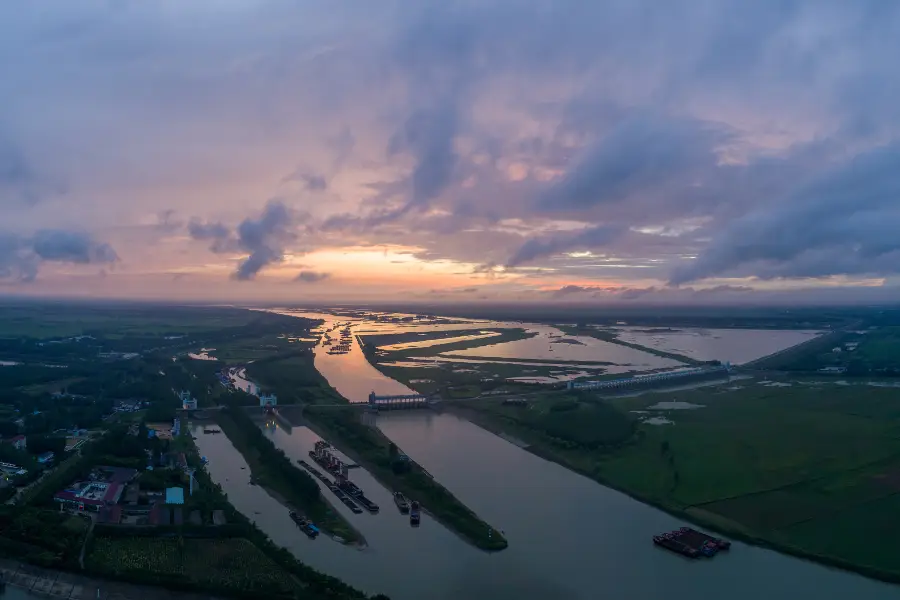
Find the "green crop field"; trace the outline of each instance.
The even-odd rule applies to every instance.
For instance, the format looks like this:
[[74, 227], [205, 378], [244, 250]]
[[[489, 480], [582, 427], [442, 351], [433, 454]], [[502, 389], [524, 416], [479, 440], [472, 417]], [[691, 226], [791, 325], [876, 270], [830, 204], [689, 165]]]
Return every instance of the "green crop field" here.
[[617, 431], [613, 414], [598, 413], [593, 424], [583, 412], [590, 403], [580, 402], [578, 409], [551, 411], [553, 403], [565, 403], [564, 394], [539, 398], [527, 407], [504, 406], [498, 399], [461, 403], [460, 407], [490, 429], [507, 432], [528, 443], [531, 451], [640, 498], [713, 527], [850, 567], [887, 577], [900, 577], [900, 533], [895, 515], [900, 513], [900, 390], [864, 385], [838, 385], [808, 380], [780, 381], [778, 386], [752, 379], [684, 391], [647, 393], [640, 396], [597, 400], [620, 419], [662, 417], [673, 423], [658, 425], [639, 422], [635, 434], [621, 444], [593, 447], [588, 443], [567, 445], [547, 432], [559, 427], [572, 442], [586, 432]]
[[288, 592], [297, 588], [297, 584], [293, 578], [246, 539], [234, 538], [202, 538], [105, 537], [99, 536], [94, 539], [86, 559], [87, 569], [98, 573], [120, 575], [144, 572], [175, 580], [211, 585], [217, 588], [241, 590], [271, 590]]

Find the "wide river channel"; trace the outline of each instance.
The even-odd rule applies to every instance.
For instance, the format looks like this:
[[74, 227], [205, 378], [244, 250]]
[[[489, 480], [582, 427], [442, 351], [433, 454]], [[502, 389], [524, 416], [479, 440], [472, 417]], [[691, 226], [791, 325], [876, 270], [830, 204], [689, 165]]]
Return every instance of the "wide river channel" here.
[[[366, 537], [369, 546], [360, 550], [323, 537], [312, 541], [301, 534], [288, 517], [286, 509], [259, 487], [249, 485], [247, 464], [224, 435], [196, 435], [201, 453], [208, 457], [211, 477], [223, 486], [233, 504], [277, 542], [308, 564], [371, 593], [383, 592], [395, 600], [644, 600], [722, 597], [732, 600], [795, 600], [799, 598], [873, 600], [900, 599], [900, 588], [760, 548], [734, 543], [731, 550], [710, 560], [691, 561], [652, 546], [651, 535], [685, 525], [675, 518], [538, 457], [460, 418], [423, 409], [377, 416], [378, 427], [469, 507], [507, 536], [509, 549], [494, 554], [479, 551], [427, 516], [417, 530], [395, 509], [389, 492], [362, 469], [351, 470], [351, 478], [382, 508], [378, 515], [353, 515], [341, 503], [336, 505]], [[316, 366], [339, 392], [352, 401], [362, 401], [372, 388], [381, 393], [401, 393], [407, 389], [370, 366], [355, 343], [350, 354], [328, 355], [321, 346], [316, 349]], [[318, 437], [307, 428], [269, 425], [264, 430], [293, 459], [305, 458]], [[324, 314], [309, 316], [326, 319], [326, 326], [351, 319]]]

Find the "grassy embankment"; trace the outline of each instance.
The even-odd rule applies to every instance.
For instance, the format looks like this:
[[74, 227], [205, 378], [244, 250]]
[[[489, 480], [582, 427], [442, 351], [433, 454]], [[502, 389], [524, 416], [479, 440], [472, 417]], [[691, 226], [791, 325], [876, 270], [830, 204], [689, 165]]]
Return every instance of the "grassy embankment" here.
[[[554, 407], [574, 400], [549, 398], [515, 408], [490, 399], [453, 407], [487, 429], [511, 435], [529, 444], [528, 450], [671, 513], [736, 538], [885, 580], [900, 581], [900, 522], [888, 516], [900, 512], [900, 413], [895, 390], [795, 382], [789, 387], [774, 387], [753, 381], [734, 391], [725, 386], [602, 401], [607, 411], [614, 409], [618, 414], [596, 414], [598, 420], [609, 419], [610, 443], [593, 445], [583, 432], [594, 433], [584, 413], [592, 403], [580, 401], [577, 409], [561, 410], [573, 416], [564, 423]], [[645, 410], [675, 420], [675, 425], [636, 424], [635, 434], [627, 439], [615, 438], [625, 430], [615, 425], [635, 411]], [[650, 408], [661, 400], [689, 402], [704, 406], [693, 410], [658, 410]]]
[[573, 335], [591, 337], [610, 343], [631, 348], [661, 357], [692, 365], [703, 364], [703, 361], [699, 361], [685, 355], [668, 352], [637, 344], [632, 343], [619, 339], [615, 331], [600, 329], [589, 327], [560, 325], [558, 328], [568, 335]]
[[[495, 332], [499, 334], [494, 336], [436, 344], [430, 346], [389, 351], [385, 351], [383, 355], [379, 355], [373, 358], [378, 362], [387, 362], [410, 359], [408, 358], [434, 356], [438, 354], [455, 352], [473, 348], [505, 343], [534, 337], [536, 333], [520, 328], [502, 329], [489, 328], [481, 330]], [[374, 336], [359, 336], [364, 344], [363, 348], [370, 360], [377, 346], [413, 341], [408, 339], [409, 334], [385, 334]], [[447, 332], [424, 332], [426, 335], [417, 335], [414, 341], [437, 340], [446, 337], [453, 337], [477, 334], [477, 331], [466, 330]], [[448, 333], [453, 333], [453, 336], [447, 336]]]
[[325, 532], [339, 536], [352, 543], [363, 544], [365, 539], [343, 516], [333, 508], [322, 494], [318, 485], [310, 475], [296, 466], [263, 434], [261, 430], [241, 408], [232, 408], [218, 413], [216, 420], [222, 430], [246, 461], [255, 482], [286, 506], [308, 516]]
[[306, 410], [306, 417], [311, 421], [322, 436], [364, 467], [391, 490], [403, 492], [409, 498], [420, 502], [424, 510], [450, 529], [477, 547], [489, 551], [503, 550], [509, 544], [500, 533], [485, 522], [412, 461], [404, 463], [392, 455], [392, 442], [377, 429], [360, 423], [358, 411], [351, 409], [317, 409], [313, 407]]

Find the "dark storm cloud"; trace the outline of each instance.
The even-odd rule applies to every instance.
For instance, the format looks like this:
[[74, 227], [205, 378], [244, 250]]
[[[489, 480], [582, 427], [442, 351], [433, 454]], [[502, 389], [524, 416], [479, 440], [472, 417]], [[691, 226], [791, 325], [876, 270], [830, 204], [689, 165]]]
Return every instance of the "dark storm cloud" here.
[[543, 209], [580, 209], [603, 203], [622, 201], [637, 193], [678, 180], [683, 181], [699, 170], [712, 168], [717, 162], [714, 147], [728, 139], [723, 131], [718, 131], [710, 124], [692, 121], [665, 119], [644, 115], [633, 117], [618, 124], [594, 146], [588, 149], [579, 162], [540, 196], [539, 207]]
[[38, 230], [31, 238], [9, 233], [0, 233], [0, 279], [11, 279], [21, 281], [32, 281], [37, 277], [41, 264], [47, 262], [78, 264], [112, 264], [119, 260], [117, 254], [109, 244], [98, 242], [85, 232], [64, 230]]
[[448, 102], [446, 105], [416, 112], [407, 120], [403, 129], [391, 141], [388, 154], [395, 154], [401, 151], [407, 151], [413, 156], [416, 162], [411, 178], [412, 192], [407, 207], [423, 207], [440, 194], [449, 184], [458, 159], [454, 147], [454, 143], [458, 122], [457, 106]]
[[624, 232], [618, 227], [598, 226], [575, 233], [558, 235], [546, 238], [534, 238], [527, 241], [509, 258], [506, 264], [507, 267], [514, 267], [533, 262], [538, 259], [569, 251], [597, 248], [608, 244]]
[[670, 283], [679, 284], [737, 271], [767, 278], [790, 277], [818, 277], [835, 274], [886, 273], [900, 272], [900, 264], [892, 257], [900, 248], [900, 237], [896, 233], [900, 220], [900, 142], [882, 146], [862, 154], [833, 170], [825, 170], [824, 174], [774, 202], [733, 221], [720, 232], [696, 260], [675, 270]]
[[271, 264], [281, 262], [284, 257], [284, 244], [296, 238], [294, 231], [297, 224], [307, 216], [296, 213], [279, 200], [269, 201], [258, 218], [247, 217], [233, 231], [223, 224], [218, 222], [205, 223], [198, 219], [192, 219], [188, 225], [188, 233], [196, 240], [211, 241], [210, 250], [217, 253], [243, 252], [249, 255], [239, 264], [232, 276], [238, 280], [252, 280], [262, 269]]
[[61, 230], [39, 230], [31, 241], [33, 251], [41, 260], [87, 264], [88, 263], [111, 263], [117, 261], [118, 257], [110, 245], [94, 241], [90, 235], [84, 232]]
[[300, 271], [294, 280], [297, 282], [306, 283], [317, 283], [330, 278], [331, 274], [326, 272], [308, 271]]
[[293, 237], [291, 230], [295, 222], [295, 217], [285, 204], [279, 201], [270, 201], [265, 207], [261, 216], [257, 219], [248, 218], [241, 222], [237, 229], [238, 244], [242, 250], [251, 254], [242, 262], [234, 274], [235, 278], [241, 280], [253, 279], [259, 271], [268, 265], [283, 260], [283, 244]]

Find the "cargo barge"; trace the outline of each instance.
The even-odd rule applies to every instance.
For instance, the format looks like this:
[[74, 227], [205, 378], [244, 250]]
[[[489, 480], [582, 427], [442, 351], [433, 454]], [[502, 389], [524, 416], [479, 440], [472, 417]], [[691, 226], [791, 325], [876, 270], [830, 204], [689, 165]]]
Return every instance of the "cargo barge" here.
[[408, 500], [402, 493], [398, 492], [394, 492], [393, 496], [395, 504], [396, 504], [401, 514], [408, 514], [410, 510], [410, 505]]
[[652, 537], [655, 544], [692, 558], [702, 556], [711, 558], [721, 550], [728, 550], [731, 545], [730, 541], [719, 539], [689, 527], [682, 528]]
[[348, 479], [348, 466], [328, 451], [329, 445], [323, 441], [319, 441], [314, 445], [314, 450], [309, 452], [312, 459], [335, 477], [335, 486], [349, 496], [352, 501], [360, 505], [371, 513], [379, 513], [379, 506], [366, 497], [362, 489]]
[[697, 558], [701, 555], [698, 550], [689, 547], [683, 543], [677, 540], [670, 534], [659, 535], [653, 536], [653, 540], [654, 544], [689, 558]]
[[418, 501], [413, 501], [410, 506], [409, 514], [410, 516], [410, 522], [411, 526], [419, 526], [420, 522], [420, 505]]
[[701, 546], [705, 546], [713, 548], [717, 550], [729, 550], [731, 545], [729, 541], [714, 537], [689, 527], [682, 527], [673, 533], [679, 540], [693, 547]]
[[315, 539], [321, 531], [309, 520], [294, 511], [290, 511], [289, 516], [310, 539]]
[[363, 511], [349, 496], [334, 483], [311, 465], [302, 459], [297, 462], [315, 477], [324, 483], [333, 494], [355, 514], [361, 514]]

